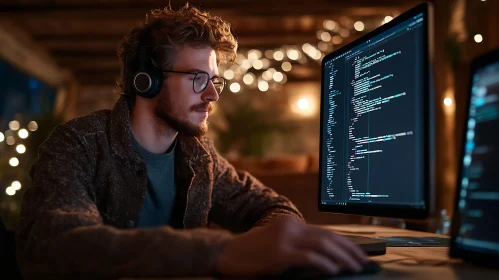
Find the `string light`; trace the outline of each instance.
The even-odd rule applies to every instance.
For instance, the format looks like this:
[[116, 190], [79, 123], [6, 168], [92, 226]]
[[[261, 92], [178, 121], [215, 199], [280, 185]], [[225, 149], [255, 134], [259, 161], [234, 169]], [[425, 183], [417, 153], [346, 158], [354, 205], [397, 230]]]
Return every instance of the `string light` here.
[[261, 81], [258, 83], [258, 87], [260, 91], [264, 92], [268, 90], [269, 88], [269, 84], [265, 81]]
[[14, 157], [9, 160], [9, 164], [13, 167], [15, 167], [19, 165], [19, 160], [15, 157]]
[[337, 23], [335, 21], [331, 20], [326, 20], [323, 22], [323, 26], [324, 28], [332, 31], [333, 30], [337, 27]]
[[289, 59], [293, 60], [297, 60], [299, 57], [299, 52], [296, 50], [292, 49], [287, 52], [287, 57], [288, 55]]
[[228, 80], [232, 80], [234, 78], [235, 74], [233, 70], [229, 69], [227, 70], [225, 70], [224, 73], [224, 77]]
[[329, 42], [331, 39], [331, 34], [328, 32], [325, 31], [321, 33], [320, 38], [321, 40], [325, 42]]
[[283, 62], [281, 66], [282, 70], [288, 72], [292, 70], [292, 64], [289, 62]]
[[273, 75], [273, 73], [271, 71], [267, 70], [262, 73], [262, 78], [267, 81], [270, 81], [272, 79]]
[[274, 52], [273, 56], [275, 60], [280, 61], [282, 61], [284, 58], [284, 53], [281, 51], [277, 51], [275, 52]]
[[251, 60], [257, 60], [261, 58], [262, 53], [258, 50], [253, 49], [248, 52], [248, 59]]
[[343, 41], [342, 37], [337, 35], [333, 37], [332, 40], [333, 44], [337, 45], [342, 43]]
[[355, 30], [359, 31], [359, 32], [364, 30], [365, 26], [363, 22], [362, 21], [359, 21], [355, 22], [354, 26]]
[[1, 131], [0, 134], [0, 142], [3, 142], [5, 139], [5, 137], [3, 133]]
[[448, 107], [452, 106], [453, 102], [452, 98], [448, 97], [444, 99], [444, 105]]
[[340, 36], [344, 38], [347, 38], [350, 34], [351, 33], [347, 30], [349, 29], [342, 29], [340, 32]]
[[23, 129], [19, 130], [18, 134], [21, 139], [26, 139], [29, 135], [28, 131], [26, 129]]
[[13, 183], [12, 181], [11, 187], [15, 190], [17, 191], [21, 189], [21, 183], [18, 181], [14, 181]]
[[6, 194], [10, 196], [16, 195], [14, 194], [16, 193], [15, 189], [10, 186], [6, 188]]
[[256, 68], [254, 69], [259, 70], [263, 68], [263, 64], [261, 60], [255, 60], [253, 63], [253, 68]]
[[18, 146], [17, 144], [16, 151], [20, 154], [24, 154], [26, 152], [26, 148], [23, 144], [19, 144]]
[[277, 82], [281, 82], [283, 81], [284, 75], [280, 72], [275, 72], [273, 75], [273, 79]]
[[302, 98], [298, 100], [297, 104], [298, 108], [302, 109], [303, 110], [308, 108], [309, 106], [309, 102], [307, 98]]
[[269, 68], [270, 64], [270, 60], [266, 58], [262, 58], [261, 61], [263, 65], [263, 68]]
[[394, 19], [393, 18], [392, 16], [391, 16], [386, 16], [382, 22], [382, 24], [384, 24], [389, 22]]
[[20, 127], [20, 123], [16, 120], [12, 120], [14, 121], [9, 122], [9, 128], [14, 131], [18, 130]]
[[329, 48], [329, 43], [327, 43], [322, 41], [318, 43], [318, 48], [322, 51], [326, 52]]
[[29, 121], [28, 128], [31, 131], [36, 131], [38, 129], [38, 125], [35, 121], [31, 121], [30, 123]]
[[230, 90], [235, 93], [238, 93], [240, 91], [241, 87], [239, 83], [235, 82], [230, 85]]
[[273, 52], [274, 54], [273, 50], [269, 50], [265, 51], [265, 57], [269, 59], [273, 59]]
[[7, 146], [8, 145], [14, 145], [16, 141], [14, 137], [15, 136], [8, 136], [6, 139]]
[[248, 73], [243, 76], [243, 82], [248, 85], [252, 84], [254, 82], [255, 78], [253, 74], [252, 73]]
[[481, 43], [483, 40], [483, 36], [480, 34], [476, 34], [474, 37], [475, 42], [477, 43]]
[[247, 70], [247, 69], [251, 68], [251, 62], [249, 60], [245, 59], [241, 64], [241, 66], [242, 68]]

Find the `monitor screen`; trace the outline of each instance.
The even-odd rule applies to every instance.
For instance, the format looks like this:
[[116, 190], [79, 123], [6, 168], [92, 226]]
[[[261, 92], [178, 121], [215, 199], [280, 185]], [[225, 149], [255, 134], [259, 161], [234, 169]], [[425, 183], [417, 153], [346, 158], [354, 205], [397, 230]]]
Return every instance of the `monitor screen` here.
[[[330, 211], [378, 216], [401, 216], [408, 217], [410, 213], [425, 216], [428, 209], [428, 173], [429, 105], [431, 94], [428, 80], [430, 73], [428, 65], [428, 15], [425, 4], [404, 14], [379, 30], [362, 38], [357, 42], [325, 57], [322, 64], [320, 192], [319, 208], [324, 211]], [[393, 209], [408, 210], [394, 213]]]
[[459, 226], [456, 233], [455, 244], [458, 248], [483, 253], [499, 255], [499, 220], [496, 216], [499, 211], [499, 101], [499, 54], [498, 59], [494, 62], [477, 69], [472, 74], [470, 102], [468, 108], [468, 116], [465, 128], [464, 148], [461, 167], [457, 197], [457, 217], [455, 221]]

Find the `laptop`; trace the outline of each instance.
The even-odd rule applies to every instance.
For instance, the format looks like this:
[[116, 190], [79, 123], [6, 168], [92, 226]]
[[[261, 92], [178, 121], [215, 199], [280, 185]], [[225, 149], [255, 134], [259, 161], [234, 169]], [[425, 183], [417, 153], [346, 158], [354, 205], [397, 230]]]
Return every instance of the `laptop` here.
[[458, 175], [451, 236], [450, 257], [459, 258], [480, 265], [495, 267], [499, 267], [499, 210], [499, 49], [498, 49], [473, 60], [470, 73], [469, 96], [466, 113], [459, 175]]

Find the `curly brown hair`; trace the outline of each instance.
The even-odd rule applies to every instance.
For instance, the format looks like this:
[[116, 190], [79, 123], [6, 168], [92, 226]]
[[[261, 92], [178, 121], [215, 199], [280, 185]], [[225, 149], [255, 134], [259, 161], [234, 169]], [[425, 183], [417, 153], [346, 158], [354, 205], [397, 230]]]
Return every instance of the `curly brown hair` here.
[[152, 46], [149, 52], [156, 66], [164, 70], [171, 70], [175, 61], [177, 48], [186, 45], [194, 48], [211, 46], [217, 53], [217, 64], [233, 62], [236, 56], [237, 42], [232, 32], [229, 24], [221, 19], [186, 3], [183, 7], [176, 11], [169, 6], [163, 9], [154, 9], [146, 16], [146, 20], [138, 26], [130, 30], [119, 46], [117, 53], [121, 63], [121, 74], [116, 83], [133, 104], [135, 103], [135, 94], [132, 88], [132, 81], [140, 66], [139, 57], [139, 46]]

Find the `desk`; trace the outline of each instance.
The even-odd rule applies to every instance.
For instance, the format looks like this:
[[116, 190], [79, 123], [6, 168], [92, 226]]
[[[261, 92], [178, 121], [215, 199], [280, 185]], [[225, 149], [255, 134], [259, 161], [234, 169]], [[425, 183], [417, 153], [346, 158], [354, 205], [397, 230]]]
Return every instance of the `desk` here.
[[[425, 279], [431, 280], [464, 279], [499, 279], [499, 270], [495, 270], [477, 267], [473, 265], [461, 262], [460, 260], [450, 260], [448, 256], [448, 247], [388, 247], [386, 255], [371, 257], [369, 258], [381, 264], [383, 269], [380, 273], [373, 275], [367, 275], [333, 278], [336, 279]], [[326, 228], [337, 231], [345, 235], [350, 234], [371, 237], [377, 236], [381, 237], [398, 236], [421, 237], [442, 237], [442, 235], [386, 227], [365, 225], [337, 225], [335, 226], [325, 226]], [[152, 280], [152, 278], [124, 278], [121, 280]], [[192, 279], [207, 280], [216, 278], [177, 278], [185, 280]], [[164, 279], [172, 280], [174, 278], [153, 278], [157, 280]]]

